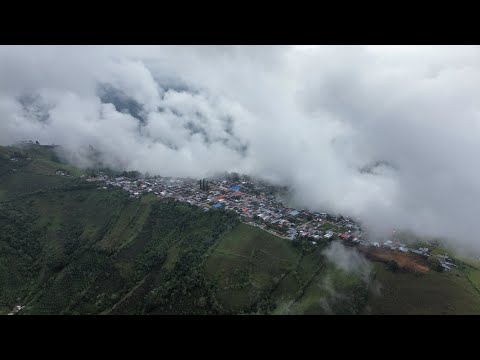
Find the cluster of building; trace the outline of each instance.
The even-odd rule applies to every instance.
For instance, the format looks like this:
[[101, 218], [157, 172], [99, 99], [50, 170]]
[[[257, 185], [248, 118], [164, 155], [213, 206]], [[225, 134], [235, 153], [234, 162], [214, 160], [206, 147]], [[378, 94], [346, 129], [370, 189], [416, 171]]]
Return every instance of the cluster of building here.
[[17, 305], [11, 312], [6, 315], [15, 315], [25, 307], [26, 306]]
[[373, 246], [387, 248], [391, 250], [396, 250], [407, 253], [410, 252], [415, 253], [419, 255], [426, 256], [430, 256], [429, 252], [429, 248], [424, 248], [412, 249], [408, 248], [406, 244], [400, 242], [400, 241], [394, 239], [392, 240], [388, 240], [382, 243], [376, 242], [373, 243]]
[[[146, 193], [152, 193], [160, 199], [172, 198], [176, 200], [198, 206], [206, 211], [213, 209], [224, 209], [234, 211], [239, 214], [243, 222], [259, 227], [277, 236], [291, 240], [301, 237], [309, 238], [314, 245], [321, 239], [340, 239], [364, 246], [372, 246], [406, 253], [410, 252], [427, 257], [431, 256], [429, 248], [409, 249], [406, 244], [395, 239], [395, 232], [392, 239], [381, 243], [367, 241], [365, 233], [361, 227], [351, 219], [341, 216], [334, 217], [324, 212], [311, 212], [304, 209], [296, 209], [286, 206], [268, 189], [268, 185], [258, 182], [242, 180], [235, 182], [227, 180], [208, 180], [208, 188], [200, 181], [188, 178], [167, 178], [157, 177], [141, 179], [132, 179], [125, 177], [112, 177], [102, 173], [93, 177], [86, 177], [87, 182], [102, 182], [106, 185], [98, 189], [105, 189], [109, 186], [120, 188], [129, 193], [131, 197], [137, 198]], [[438, 258], [443, 266], [447, 271], [456, 264], [447, 255]]]
[[329, 239], [336, 235], [347, 240], [353, 236], [361, 237], [361, 228], [351, 220], [343, 217], [331, 217], [326, 213], [310, 212], [305, 209], [299, 210], [285, 206], [283, 202], [268, 190], [268, 185], [259, 182], [249, 181], [209, 180], [207, 190], [198, 180], [181, 178], [166, 178], [156, 177], [144, 179], [131, 179], [124, 177], [111, 177], [101, 172], [98, 176], [84, 178], [89, 182], [101, 182], [108, 186], [120, 188], [136, 198], [145, 193], [152, 193], [159, 198], [171, 198], [198, 206], [206, 211], [223, 208], [237, 212], [245, 223], [257, 226], [278, 236], [292, 240], [297, 237], [310, 237], [314, 242], [321, 238]]
[[437, 255], [438, 260], [439, 260], [442, 267], [447, 271], [451, 269], [453, 267], [457, 267], [457, 266], [452, 258], [451, 258], [446, 254], [444, 255]]
[[60, 176], [71, 177], [71, 176], [68, 172], [61, 170], [59, 170], [55, 172], [55, 174]]
[[10, 160], [12, 162], [18, 162], [25, 159], [25, 160], [30, 161], [32, 160], [31, 157], [23, 158], [11, 157]]

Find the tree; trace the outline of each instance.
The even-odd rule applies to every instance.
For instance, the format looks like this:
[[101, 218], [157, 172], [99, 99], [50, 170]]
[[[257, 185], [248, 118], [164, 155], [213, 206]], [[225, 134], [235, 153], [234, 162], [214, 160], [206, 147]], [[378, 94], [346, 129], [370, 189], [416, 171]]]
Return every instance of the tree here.
[[139, 177], [140, 173], [136, 171], [124, 171], [121, 175], [121, 176], [126, 177], [132, 179], [137, 179]]
[[443, 268], [440, 261], [437, 257], [432, 255], [433, 256], [430, 256], [428, 260], [429, 266], [432, 270], [434, 270], [438, 272], [442, 272], [443, 270]]
[[395, 272], [399, 269], [399, 265], [394, 261], [393, 260], [389, 260], [387, 263], [387, 269], [393, 272]]

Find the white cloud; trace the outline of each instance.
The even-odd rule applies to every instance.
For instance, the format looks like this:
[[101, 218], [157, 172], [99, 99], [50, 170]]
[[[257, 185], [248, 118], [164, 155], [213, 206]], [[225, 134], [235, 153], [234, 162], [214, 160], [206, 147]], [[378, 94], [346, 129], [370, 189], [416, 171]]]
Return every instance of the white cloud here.
[[[28, 138], [46, 143], [58, 142], [79, 155], [82, 148], [90, 144], [104, 153], [106, 160], [119, 166], [166, 175], [184, 175], [201, 176], [213, 171], [245, 171], [292, 184], [298, 202], [305, 206], [356, 215], [379, 233], [403, 226], [424, 234], [449, 236], [456, 245], [480, 247], [475, 234], [477, 209], [480, 198], [480, 172], [475, 165], [480, 149], [480, 79], [479, 46], [322, 46], [318, 47], [260, 46], [215, 47], [205, 46], [0, 46], [0, 142], [4, 144]], [[114, 106], [101, 103], [97, 93], [98, 84], [109, 84], [140, 104], [145, 112], [144, 125], [130, 115], [117, 112]], [[48, 105], [48, 122], [38, 122], [35, 111], [24, 111], [17, 99], [24, 93], [40, 94], [40, 99]], [[381, 160], [391, 163], [395, 169], [378, 169], [378, 175], [360, 173], [357, 168]]]

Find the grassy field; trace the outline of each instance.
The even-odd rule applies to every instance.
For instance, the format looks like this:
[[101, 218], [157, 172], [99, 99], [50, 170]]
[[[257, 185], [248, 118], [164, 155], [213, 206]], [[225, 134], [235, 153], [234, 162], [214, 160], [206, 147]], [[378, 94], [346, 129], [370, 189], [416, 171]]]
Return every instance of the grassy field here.
[[343, 270], [325, 258], [322, 247], [303, 256], [295, 269], [283, 279], [272, 295], [275, 300], [276, 307], [273, 314], [345, 314], [355, 314], [362, 310], [365, 303], [368, 284], [359, 274]]
[[97, 245], [99, 248], [110, 251], [114, 251], [114, 249], [121, 249], [131, 243], [140, 232], [144, 224], [150, 213], [151, 207], [148, 203], [144, 203], [139, 200], [131, 202], [121, 210], [118, 220], [115, 225], [108, 234]]
[[68, 167], [73, 173], [77, 174], [82, 173], [78, 170], [73, 170], [74, 168], [70, 166], [61, 164], [45, 159], [34, 159], [30, 160], [23, 160], [18, 163], [8, 161], [3, 167], [3, 171], [0, 175], [0, 201], [5, 201], [13, 199], [21, 195], [35, 192], [41, 190], [47, 190], [69, 185], [76, 183], [78, 180], [73, 177], [65, 177], [56, 175], [55, 172], [61, 167]]
[[469, 265], [467, 265], [462, 268], [463, 272], [472, 285], [477, 291], [480, 295], [480, 270]]
[[205, 269], [208, 278], [212, 280], [218, 288], [217, 295], [224, 306], [228, 307], [240, 312], [246, 311], [264, 296], [266, 292], [270, 292], [278, 283], [282, 277], [296, 267], [300, 255], [291, 243], [255, 227], [241, 223], [232, 231], [222, 238], [207, 260]]
[[386, 269], [385, 264], [375, 263], [376, 277], [370, 288], [370, 293], [364, 314], [371, 314], [480, 314], [480, 295], [472, 286], [464, 274], [458, 270], [454, 270], [444, 273], [438, 273], [432, 270], [425, 274], [415, 274], [410, 272], [402, 273], [394, 273]]
[[163, 263], [162, 269], [169, 271], [173, 269], [178, 259], [181, 250], [180, 246], [176, 245], [175, 245], [169, 249], [167, 253], [167, 257], [164, 264]]
[[217, 287], [217, 295], [222, 304], [238, 312], [245, 312], [267, 296], [273, 304], [272, 314], [354, 314], [358, 313], [371, 314], [480, 314], [480, 294], [471, 284], [480, 285], [480, 271], [469, 267], [465, 272], [456, 269], [449, 272], [441, 273], [430, 271], [424, 274], [411, 272], [390, 272], [383, 263], [372, 262], [374, 279], [367, 281], [356, 274], [342, 270], [325, 259], [322, 249], [303, 254], [288, 241], [278, 238], [259, 229], [242, 224], [222, 238], [207, 260], [205, 269], [208, 276]]
[[84, 174], [85, 172], [80, 169], [77, 168], [68, 164], [60, 164], [48, 159], [36, 159], [34, 163], [33, 163], [35, 167], [42, 169], [48, 174], [54, 174], [57, 170], [61, 170], [66, 171], [71, 175], [77, 177], [78, 177]]
[[53, 175], [49, 175], [30, 173], [19, 170], [18, 172], [10, 174], [9, 176], [3, 176], [0, 183], [0, 192], [2, 192], [2, 197], [4, 201], [13, 199], [20, 195], [31, 193], [41, 190], [47, 190], [70, 184], [74, 182], [74, 179]]
[[8, 307], [4, 306], [0, 306], [0, 315], [7, 315], [12, 309]]
[[256, 227], [245, 224], [241, 224], [223, 238], [215, 250], [250, 257], [255, 249], [267, 252], [270, 256], [289, 262], [296, 262], [298, 259], [298, 255], [295, 255], [291, 243], [287, 241]]
[[[326, 261], [321, 252], [321, 250], [317, 250], [311, 253], [306, 254], [299, 259], [299, 261], [293, 270], [284, 277], [272, 294], [272, 296], [275, 300], [275, 314], [288, 314], [292, 305], [296, 303], [296, 310], [298, 313], [298, 300], [300, 302], [305, 290], [316, 276], [319, 271], [326, 265]], [[300, 308], [306, 308], [305, 306]]]
[[335, 232], [339, 232], [341, 228], [336, 225], [333, 224], [328, 222], [326, 222], [319, 228], [323, 231], [331, 230]]
[[301, 298], [291, 304], [283, 314], [357, 314], [363, 307], [366, 297], [362, 292], [366, 292], [367, 284], [362, 281], [357, 275], [332, 266], [327, 266], [325, 270], [315, 275], [304, 292]]
[[255, 304], [269, 302], [270, 306], [269, 314], [315, 314], [342, 313], [356, 313], [360, 311], [366, 299], [366, 284], [356, 274], [344, 271], [325, 259], [322, 245], [311, 252], [304, 253], [291, 242], [274, 236], [255, 227], [241, 224], [223, 238], [209, 256], [205, 267], [208, 278], [216, 285], [218, 298], [221, 303], [237, 312], [255, 311]]
[[475, 269], [480, 270], [480, 260], [463, 256], [457, 256], [456, 258], [465, 264]]

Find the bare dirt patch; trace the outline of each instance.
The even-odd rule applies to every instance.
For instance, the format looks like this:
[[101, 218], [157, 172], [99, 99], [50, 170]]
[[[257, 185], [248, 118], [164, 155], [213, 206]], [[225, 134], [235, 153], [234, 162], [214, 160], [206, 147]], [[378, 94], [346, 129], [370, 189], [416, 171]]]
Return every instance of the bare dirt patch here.
[[410, 253], [406, 253], [371, 247], [359, 247], [359, 250], [363, 252], [367, 258], [374, 261], [378, 261], [386, 263], [390, 261], [395, 261], [401, 268], [412, 271], [416, 272], [425, 273], [429, 271], [427, 260], [422, 256]]

